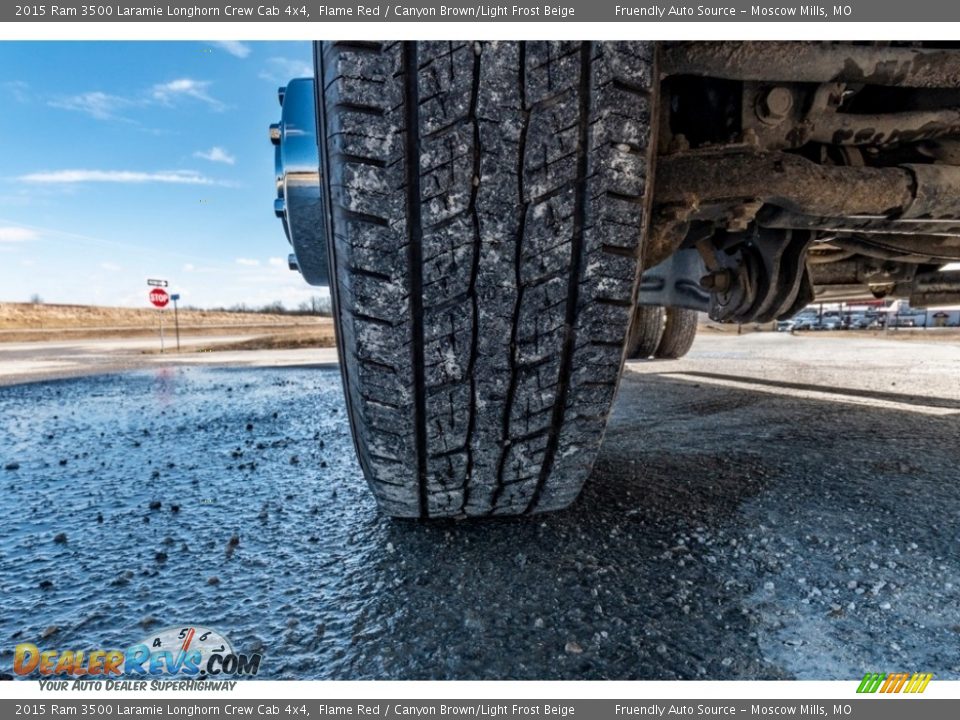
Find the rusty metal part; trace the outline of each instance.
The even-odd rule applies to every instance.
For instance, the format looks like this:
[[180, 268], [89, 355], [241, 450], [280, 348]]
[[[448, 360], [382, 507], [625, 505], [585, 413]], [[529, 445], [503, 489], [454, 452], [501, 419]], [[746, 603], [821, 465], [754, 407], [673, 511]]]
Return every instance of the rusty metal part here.
[[826, 245], [818, 244], [811, 248], [807, 256], [807, 264], [819, 264], [832, 263], [847, 259], [857, 254], [855, 251], [847, 250], [833, 245], [831, 240], [831, 245]]
[[677, 43], [664, 48], [661, 57], [661, 75], [694, 75], [746, 81], [827, 83], [834, 82], [927, 88], [952, 88], [960, 86], [960, 51], [952, 50], [892, 47], [815, 42], [751, 42], [706, 41]]
[[795, 149], [812, 142], [835, 146], [885, 146], [908, 143], [914, 143], [960, 135], [960, 108], [880, 114], [839, 113], [829, 110], [817, 113], [811, 112], [802, 118], [792, 117], [772, 124], [764, 117], [760, 117], [759, 136], [760, 145], [768, 149]]
[[879, 145], [916, 142], [946, 136], [960, 134], [960, 109], [949, 108], [940, 110], [930, 110], [883, 114], [861, 114], [825, 112], [794, 128], [785, 136], [791, 147], [798, 147], [806, 142], [814, 142], [837, 145]]
[[844, 285], [858, 285], [865, 287], [894, 284], [912, 280], [916, 270], [916, 266], [861, 256], [857, 256], [850, 259], [828, 264], [821, 264], [810, 266], [811, 278], [815, 286]]
[[789, 316], [802, 295], [805, 305], [809, 300], [809, 281], [806, 269], [805, 257], [814, 235], [805, 231], [762, 231], [745, 235], [735, 246], [735, 250], [720, 250], [717, 246], [701, 243], [698, 249], [705, 255], [705, 264], [712, 271], [701, 279], [701, 286], [711, 292], [709, 314], [712, 319], [721, 322], [764, 322]]
[[960, 219], [960, 167], [935, 164], [925, 164], [923, 165], [906, 165], [902, 166], [911, 172], [915, 179], [915, 197], [913, 202], [905, 208], [902, 217], [906, 219], [925, 219], [929, 218], [940, 219], [949, 218]]
[[766, 207], [758, 216], [758, 224], [764, 227], [783, 229], [813, 229], [828, 233], [856, 233], [876, 235], [902, 235], [919, 234], [930, 236], [954, 237], [960, 235], [960, 220], [952, 219], [895, 219], [882, 215], [856, 215], [845, 217], [830, 217], [806, 215], [774, 207]]
[[729, 290], [731, 286], [733, 278], [730, 270], [726, 269], [712, 271], [700, 278], [700, 286], [713, 292], [725, 292]]
[[[929, 164], [882, 168], [819, 165], [797, 155], [775, 152], [700, 152], [660, 157], [654, 201], [660, 212], [685, 212], [692, 220], [716, 214], [718, 206], [724, 208], [729, 222], [748, 215], [752, 220], [756, 213], [755, 202], [776, 206], [805, 216], [852, 218], [865, 216], [868, 221], [886, 218], [935, 224], [944, 221], [952, 226], [960, 224], [960, 167]], [[761, 216], [761, 224], [774, 228], [767, 216]], [[935, 230], [928, 234], [954, 234]]]
[[911, 285], [902, 283], [892, 283], [885, 285], [875, 285], [868, 288], [861, 284], [840, 284], [818, 285], [813, 286], [816, 302], [845, 302], [864, 299], [867, 295], [878, 299], [892, 297], [908, 297]]
[[840, 235], [831, 240], [831, 244], [843, 249], [851, 250], [867, 256], [913, 263], [946, 263], [960, 261], [960, 237], [909, 235], [900, 235], [888, 234], [880, 236]]
[[[960, 272], [924, 271], [920, 265], [904, 263], [902, 258], [886, 259], [859, 254], [851, 258], [827, 264], [808, 264], [817, 299], [834, 301], [860, 297], [867, 291], [877, 297], [909, 297], [912, 306], [921, 307], [930, 305], [955, 303], [960, 301]], [[920, 239], [911, 237], [902, 239], [907, 243]], [[855, 247], [863, 251], [866, 242]], [[830, 244], [842, 242], [837, 239]]]
[[[654, 200], [655, 205], [703, 206], [710, 203], [758, 200], [804, 214], [821, 216], [882, 215], [901, 212], [914, 202], [914, 174], [904, 168], [859, 168], [818, 165], [797, 155], [775, 152], [742, 152], [720, 153], [701, 152], [659, 157]], [[960, 209], [960, 195], [949, 209]], [[960, 182], [960, 168], [953, 169]]]
[[684, 242], [689, 225], [681, 222], [659, 220], [655, 218], [650, 229], [643, 262], [643, 269], [649, 269], [663, 262], [673, 254]]
[[[744, 83], [742, 123], [745, 128], [756, 136], [758, 144], [765, 149], [796, 149], [812, 142], [833, 146], [838, 149], [854, 146], [886, 146], [907, 144], [960, 136], [960, 108], [953, 107], [885, 113], [865, 113], [837, 112], [844, 85], [832, 83], [820, 85], [809, 101], [810, 93], [804, 86]], [[941, 149], [940, 154], [945, 155], [950, 151]], [[935, 152], [940, 148], [931, 148], [928, 152]]]
[[811, 279], [809, 267], [805, 264], [802, 270], [799, 287], [793, 304], [786, 309], [781, 315], [777, 317], [777, 320], [785, 320], [793, 317], [804, 308], [814, 301], [816, 295], [813, 284]]
[[956, 138], [944, 138], [933, 141], [924, 143], [919, 149], [937, 162], [949, 165], [960, 165], [960, 139]]
[[783, 319], [791, 314], [790, 308], [794, 305], [805, 276], [805, 258], [814, 237], [813, 233], [802, 231], [789, 231], [778, 249], [773, 252], [760, 248], [765, 267], [758, 285], [762, 294], [752, 310], [753, 319], [757, 322], [767, 322], [774, 319]]
[[708, 240], [715, 230], [712, 224], [702, 222], [692, 223], [691, 218], [698, 209], [696, 199], [691, 195], [686, 203], [656, 209], [651, 212], [652, 217], [643, 260], [644, 268], [649, 269], [663, 262], [677, 251], [682, 244], [694, 245], [701, 240]]
[[910, 305], [916, 307], [950, 304], [960, 301], [960, 272], [944, 272], [939, 272], [918, 274], [914, 279], [910, 296]]
[[787, 118], [793, 107], [793, 93], [788, 87], [776, 86], [765, 91], [757, 106], [757, 114], [760, 120], [766, 123], [774, 125], [778, 124]]

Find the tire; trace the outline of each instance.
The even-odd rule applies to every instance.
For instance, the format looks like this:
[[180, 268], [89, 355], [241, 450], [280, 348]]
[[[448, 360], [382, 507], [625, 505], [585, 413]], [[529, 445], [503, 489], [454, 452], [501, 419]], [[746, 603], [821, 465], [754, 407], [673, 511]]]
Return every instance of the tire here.
[[628, 344], [627, 357], [633, 359], [646, 359], [653, 356], [659, 345], [664, 331], [665, 311], [662, 306], [637, 305], [634, 321]]
[[318, 119], [335, 316], [349, 417], [361, 467], [382, 511], [397, 517], [456, 517], [534, 513], [567, 507], [577, 496], [593, 466], [622, 368], [626, 338], [639, 287], [639, 259], [648, 213], [646, 173], [652, 161], [653, 43], [498, 42], [335, 43], [316, 44]]
[[695, 339], [698, 325], [698, 313], [694, 310], [684, 308], [668, 307], [666, 311], [666, 320], [661, 340], [654, 354], [656, 358], [665, 359], [679, 359], [688, 353]]

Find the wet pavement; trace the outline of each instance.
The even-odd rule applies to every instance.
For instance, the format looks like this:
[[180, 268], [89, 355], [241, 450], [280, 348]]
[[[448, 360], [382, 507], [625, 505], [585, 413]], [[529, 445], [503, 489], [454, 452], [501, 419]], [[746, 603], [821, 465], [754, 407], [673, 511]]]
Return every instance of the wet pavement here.
[[[355, 462], [336, 368], [244, 368], [176, 367], [0, 387], [0, 672], [10, 673], [13, 646], [21, 641], [59, 648], [125, 647], [162, 628], [187, 622], [219, 629], [242, 651], [263, 653], [260, 677], [322, 679], [631, 678], [684, 679], [852, 679], [870, 671], [926, 671], [942, 679], [960, 677], [960, 347], [880, 342], [868, 353], [844, 340], [759, 336], [699, 338], [690, 357], [678, 362], [636, 364], [627, 371], [597, 467], [581, 499], [569, 511], [526, 519], [426, 523], [379, 517]], [[851, 354], [858, 372], [839, 371], [844, 352]], [[908, 372], [901, 365], [910, 354], [923, 360]]]
[[182, 365], [241, 366], [275, 366], [331, 364], [337, 361], [335, 348], [298, 348], [279, 352], [268, 350], [219, 350], [208, 353], [200, 349], [252, 339], [250, 335], [193, 334], [182, 339], [182, 353], [177, 352], [171, 341], [164, 353], [160, 353], [156, 338], [75, 339], [71, 340], [20, 342], [0, 342], [0, 387], [52, 378], [80, 377], [148, 368], [174, 367]]

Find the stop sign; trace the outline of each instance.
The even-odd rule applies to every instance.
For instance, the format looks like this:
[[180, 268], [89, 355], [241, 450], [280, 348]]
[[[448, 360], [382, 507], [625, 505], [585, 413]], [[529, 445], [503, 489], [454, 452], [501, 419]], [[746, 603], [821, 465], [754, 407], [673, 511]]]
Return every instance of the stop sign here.
[[165, 307], [169, 302], [169, 295], [163, 288], [153, 288], [149, 294], [149, 299], [152, 304], [159, 308]]

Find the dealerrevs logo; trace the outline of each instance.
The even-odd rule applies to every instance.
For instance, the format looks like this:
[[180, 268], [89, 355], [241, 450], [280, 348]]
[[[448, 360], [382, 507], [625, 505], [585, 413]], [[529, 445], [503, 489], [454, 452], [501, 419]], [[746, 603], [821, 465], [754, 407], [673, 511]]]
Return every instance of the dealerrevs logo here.
[[14, 672], [21, 676], [36, 674], [43, 676], [128, 676], [133, 677], [186, 676], [192, 679], [229, 676], [255, 676], [259, 671], [261, 655], [236, 653], [227, 638], [215, 630], [197, 626], [180, 626], [166, 628], [123, 650], [43, 650], [31, 643], [17, 644], [14, 654]]

